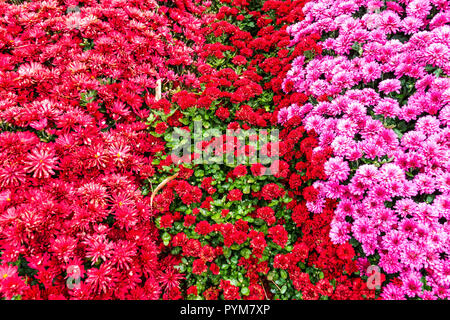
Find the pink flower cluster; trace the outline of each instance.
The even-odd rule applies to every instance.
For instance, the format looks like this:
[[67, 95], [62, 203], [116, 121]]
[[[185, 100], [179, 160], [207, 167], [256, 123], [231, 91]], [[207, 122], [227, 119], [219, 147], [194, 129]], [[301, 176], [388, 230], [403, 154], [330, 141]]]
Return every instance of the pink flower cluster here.
[[449, 298], [450, 294], [450, 188], [450, 80], [450, 4], [447, 0], [353, 1], [313, 0], [304, 6], [305, 20], [288, 27], [294, 45], [310, 34], [321, 34], [322, 54], [314, 53], [296, 58], [283, 84], [285, 91], [293, 90], [310, 96], [310, 103], [301, 106], [296, 104], [279, 111], [279, 120], [282, 124], [294, 115], [301, 115], [306, 129], [315, 131], [319, 137], [318, 152], [331, 145], [335, 155], [325, 163], [326, 180], [313, 184], [319, 192], [318, 200], [306, 204], [311, 212], [322, 212], [326, 198], [340, 199], [331, 227], [330, 236], [334, 243], [344, 243], [351, 240], [361, 246], [365, 256], [358, 259], [363, 274], [369, 264], [377, 264], [388, 277], [380, 295], [387, 300], [419, 297], [424, 299]]

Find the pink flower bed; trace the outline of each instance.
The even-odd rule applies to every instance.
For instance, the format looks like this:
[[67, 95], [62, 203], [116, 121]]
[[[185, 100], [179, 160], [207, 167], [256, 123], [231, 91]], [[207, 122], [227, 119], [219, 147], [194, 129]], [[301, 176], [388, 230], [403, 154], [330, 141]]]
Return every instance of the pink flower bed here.
[[289, 27], [293, 46], [309, 35], [319, 35], [322, 53], [312, 52], [296, 58], [283, 84], [285, 92], [294, 91], [309, 95], [309, 103], [302, 105], [294, 104], [279, 111], [279, 122], [283, 124], [294, 115], [301, 115], [306, 129], [316, 131], [319, 137], [317, 152], [331, 146], [335, 154], [325, 164], [326, 180], [315, 182], [314, 186], [319, 192], [318, 199], [307, 204], [309, 210], [319, 213], [323, 210], [326, 198], [340, 199], [331, 226], [330, 236], [333, 242], [338, 244], [350, 241], [360, 255], [357, 262], [363, 275], [369, 265], [377, 265], [386, 277], [382, 287], [381, 298], [388, 299], [421, 298], [425, 299], [450, 298], [450, 261], [448, 257], [450, 241], [450, 147], [450, 78], [450, 17], [449, 2], [444, 0], [402, 0], [397, 2], [313, 0], [304, 7], [305, 19]]

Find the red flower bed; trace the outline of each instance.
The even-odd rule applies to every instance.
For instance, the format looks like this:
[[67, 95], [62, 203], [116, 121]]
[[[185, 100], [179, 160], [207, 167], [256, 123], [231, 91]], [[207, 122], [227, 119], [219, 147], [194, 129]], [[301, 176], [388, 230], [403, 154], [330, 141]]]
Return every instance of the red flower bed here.
[[[307, 133], [300, 124], [300, 119], [295, 118], [280, 133], [278, 169], [268, 176], [262, 174], [266, 168], [260, 165], [233, 164], [229, 166], [198, 163], [186, 163], [178, 172], [190, 172], [168, 183], [163, 192], [155, 198], [155, 206], [160, 216], [158, 222], [167, 251], [175, 260], [170, 275], [177, 270], [186, 277], [179, 284], [183, 294], [179, 298], [235, 299], [357, 299], [374, 297], [374, 291], [370, 291], [358, 275], [352, 247], [347, 244], [334, 246], [328, 237], [330, 223], [336, 203], [330, 200], [325, 203], [326, 210], [321, 214], [310, 214], [305, 203], [317, 196], [317, 192], [311, 185], [315, 179], [324, 178], [323, 165], [330, 155], [329, 151], [312, 156], [312, 150], [317, 144], [314, 132]], [[294, 49], [286, 49], [289, 39], [286, 29], [287, 24], [302, 17], [302, 1], [266, 1], [262, 7], [244, 2], [234, 2], [218, 8], [217, 20], [203, 30], [208, 39], [200, 56], [207, 61], [198, 64], [202, 91], [195, 94], [186, 91], [180, 92], [175, 102], [182, 110], [181, 126], [191, 132], [195, 131], [192, 122], [202, 119], [204, 129], [213, 128], [244, 130], [262, 128], [275, 130], [278, 110], [294, 102], [305, 102], [307, 97], [300, 94], [285, 95], [280, 87], [292, 60], [298, 55], [311, 50], [320, 51], [315, 36], [306, 39]], [[226, 134], [219, 139], [206, 139], [201, 142], [197, 155], [212, 146], [228, 155], [225, 150], [229, 140]], [[234, 156], [244, 153], [254, 147], [250, 139], [248, 144], [237, 143]], [[179, 170], [169, 155], [164, 162], [171, 174]], [[192, 194], [195, 189], [196, 200], [186, 201], [185, 193]], [[173, 142], [170, 137], [165, 137], [169, 145]]]
[[[123, 299], [127, 298], [158, 299], [164, 286], [171, 287], [160, 275], [170, 260], [159, 259], [159, 236], [152, 220], [149, 197], [143, 197], [141, 189], [142, 181], [154, 175], [158, 169], [151, 163], [164, 148], [164, 140], [151, 135], [145, 121], [154, 108], [171, 109], [165, 98], [156, 103], [154, 97], [157, 80], [185, 83], [195, 82], [195, 76], [178, 72], [179, 68], [188, 68], [195, 58], [196, 47], [186, 45], [188, 41], [197, 41], [203, 39], [194, 29], [207, 15], [202, 18], [203, 7], [181, 1], [171, 8], [151, 1], [130, 1], [126, 3], [87, 1], [74, 2], [72, 7], [56, 2], [32, 1], [20, 5], [0, 4], [0, 142], [0, 232], [1, 272], [0, 295], [9, 298], [20, 296], [25, 299], [77, 298], [82, 299]], [[161, 133], [164, 129], [160, 124], [156, 131]]]

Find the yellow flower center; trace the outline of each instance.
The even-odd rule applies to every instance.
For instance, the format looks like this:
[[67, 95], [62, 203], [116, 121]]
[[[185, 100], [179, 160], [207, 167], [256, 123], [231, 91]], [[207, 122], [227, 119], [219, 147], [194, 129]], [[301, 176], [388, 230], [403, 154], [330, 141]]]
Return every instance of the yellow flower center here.
[[5, 273], [2, 277], [4, 278], [2, 279], [6, 279], [8, 276], [9, 275]]

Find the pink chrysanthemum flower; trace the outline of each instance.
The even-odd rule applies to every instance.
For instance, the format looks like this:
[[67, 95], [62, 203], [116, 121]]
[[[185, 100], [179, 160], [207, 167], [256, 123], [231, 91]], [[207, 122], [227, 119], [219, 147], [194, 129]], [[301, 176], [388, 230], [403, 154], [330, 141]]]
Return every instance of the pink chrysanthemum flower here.
[[341, 158], [331, 158], [325, 163], [324, 168], [325, 173], [331, 180], [335, 180], [342, 181], [346, 180], [349, 174], [350, 169], [347, 162], [345, 161]]
[[6, 264], [2, 264], [1, 266], [0, 264], [0, 281], [1, 281], [9, 277], [14, 277], [12, 276], [17, 275], [17, 267]]
[[386, 79], [388, 80], [381, 81], [379, 85], [379, 90], [387, 94], [393, 92], [400, 93], [401, 89], [401, 83], [399, 80], [395, 79]]
[[424, 251], [417, 246], [411, 243], [409, 243], [400, 253], [400, 258], [403, 264], [415, 269], [416, 270], [420, 270], [423, 266], [425, 258], [425, 254]]
[[440, 131], [440, 122], [436, 117], [429, 115], [430, 116], [425, 116], [420, 118], [416, 123], [415, 129], [420, 132], [424, 133], [425, 135], [429, 136]]
[[450, 219], [450, 196], [447, 194], [442, 194], [444, 195], [440, 195], [436, 196], [436, 197], [433, 204], [435, 205], [441, 217], [445, 217], [446, 219]]
[[432, 43], [425, 51], [425, 56], [427, 63], [431, 64], [436, 66], [443, 67], [449, 63], [449, 58], [450, 50], [447, 45], [446, 47], [444, 44], [438, 43]]
[[403, 290], [399, 287], [391, 283], [390, 283], [384, 287], [381, 296], [384, 300], [406, 300]]
[[11, 164], [7, 162], [0, 168], [0, 187], [15, 187], [25, 182], [26, 177], [26, 173], [23, 167], [16, 163]]
[[356, 220], [355, 221], [352, 226], [352, 231], [355, 238], [359, 241], [363, 243], [367, 243], [371, 241], [376, 235], [377, 231], [374, 224], [367, 218], [360, 218]]
[[40, 147], [33, 149], [24, 162], [25, 166], [25, 170], [29, 173], [33, 173], [33, 178], [47, 178], [56, 173], [52, 170], [56, 168], [57, 158], [54, 151], [48, 147], [41, 145]]
[[325, 206], [325, 199], [323, 198], [318, 198], [316, 201], [312, 202], [307, 202], [306, 205], [309, 211], [313, 212], [314, 213], [321, 213], [323, 210]]
[[159, 278], [160, 283], [165, 287], [168, 289], [176, 288], [179, 287], [180, 281], [184, 279], [185, 279], [184, 275], [179, 273], [178, 271], [173, 268], [170, 268], [170, 269], [160, 273]]
[[339, 244], [343, 244], [345, 243], [351, 238], [349, 232], [350, 234], [350, 224], [347, 222], [331, 222], [330, 238], [334, 243]]
[[389, 252], [386, 254], [381, 254], [380, 256], [380, 260], [379, 265], [385, 272], [390, 273], [395, 273], [401, 271], [402, 267], [402, 265], [399, 260], [399, 255], [393, 252]]
[[406, 235], [405, 235], [401, 232], [397, 230], [392, 230], [388, 232], [387, 232], [385, 236], [383, 237], [382, 242], [382, 248], [391, 252], [397, 252], [401, 251], [403, 247], [406, 243]]
[[[374, 110], [375, 114], [379, 114], [384, 116], [387, 117], [394, 118], [399, 114], [401, 109], [400, 108], [397, 101], [393, 99], [387, 98], [380, 101], [377, 106], [375, 106]], [[390, 91], [386, 93], [393, 92], [391, 91]], [[397, 90], [392, 90], [395, 91]]]
[[412, 0], [408, 5], [406, 11], [409, 16], [413, 16], [418, 18], [421, 19], [426, 18], [426, 17], [429, 13], [431, 9], [432, 8], [429, 0]]
[[422, 20], [415, 17], [414, 17], [408, 16], [410, 17], [406, 17], [402, 22], [402, 29], [405, 34], [413, 34], [418, 32], [423, 25], [423, 21]]
[[422, 292], [422, 288], [423, 284], [419, 281], [421, 280], [414, 277], [407, 277], [407, 278], [403, 280], [403, 283], [402, 288], [407, 296], [412, 298], [417, 296]]
[[278, 122], [282, 125], [284, 125], [289, 119], [289, 113], [288, 108], [283, 108], [279, 110], [278, 115]]
[[387, 10], [380, 13], [379, 24], [379, 26], [380, 30], [387, 34], [395, 33], [399, 29], [401, 24], [401, 20], [399, 16], [394, 12], [389, 10]]

